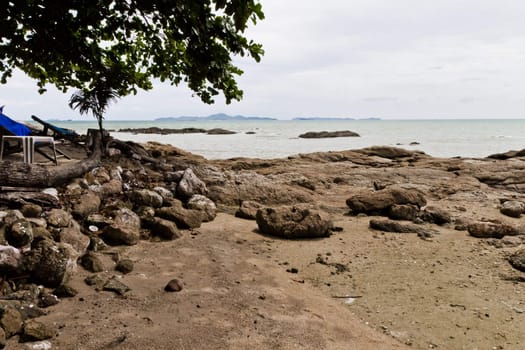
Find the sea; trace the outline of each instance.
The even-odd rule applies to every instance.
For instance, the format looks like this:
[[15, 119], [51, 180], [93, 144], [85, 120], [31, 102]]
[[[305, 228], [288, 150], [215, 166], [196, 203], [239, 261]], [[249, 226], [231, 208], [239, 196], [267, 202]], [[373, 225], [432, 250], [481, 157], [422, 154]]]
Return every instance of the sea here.
[[[210, 159], [225, 159], [241, 157], [271, 159], [312, 152], [350, 150], [373, 146], [393, 146], [413, 150], [419, 150], [436, 157], [449, 157], [482, 158], [492, 154], [525, 148], [525, 119], [413, 120], [376, 120], [372, 119], [360, 120], [324, 120], [320, 119], [308, 120], [264, 120], [208, 120], [186, 121], [176, 120], [164, 121], [144, 120], [140, 121], [104, 120], [104, 127], [110, 131], [113, 137], [126, 141], [130, 140], [141, 143], [149, 141], [156, 141], [174, 146]], [[138, 134], [117, 131], [126, 128], [144, 128], [153, 126], [163, 128], [186, 128], [190, 127], [207, 129], [220, 128], [237, 132], [231, 135], [184, 134], [161, 135], [157, 134]], [[348, 130], [358, 133], [361, 137], [350, 137], [315, 139], [299, 139], [300, 134], [311, 131], [341, 131]], [[73, 129], [80, 133], [84, 133], [90, 128], [98, 128], [95, 120], [87, 118], [81, 121], [52, 121], [55, 125]]]

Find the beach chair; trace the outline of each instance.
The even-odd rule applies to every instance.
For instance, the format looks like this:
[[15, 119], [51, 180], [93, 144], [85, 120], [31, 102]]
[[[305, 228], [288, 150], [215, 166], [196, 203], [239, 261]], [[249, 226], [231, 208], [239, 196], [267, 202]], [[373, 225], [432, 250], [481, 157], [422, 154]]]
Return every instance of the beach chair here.
[[[33, 129], [26, 125], [15, 121], [4, 114], [3, 113], [3, 105], [0, 109], [0, 160], [3, 159], [4, 154], [18, 152], [22, 151], [24, 156], [24, 162], [29, 163], [33, 163], [35, 159], [34, 154], [37, 152], [58, 165], [57, 157], [57, 153], [69, 159], [71, 158], [61, 151], [56, 149], [55, 142], [53, 137], [39, 135], [38, 131]], [[48, 147], [53, 151], [52, 156], [42, 150], [43, 147]], [[16, 142], [16, 146], [12, 146], [12, 142]]]
[[42, 135], [46, 136], [50, 133], [56, 139], [61, 139], [68, 140], [77, 144], [81, 136], [75, 131], [70, 129], [64, 128], [59, 127], [41, 119], [34, 115], [30, 117], [35, 121], [41, 124], [43, 127]]

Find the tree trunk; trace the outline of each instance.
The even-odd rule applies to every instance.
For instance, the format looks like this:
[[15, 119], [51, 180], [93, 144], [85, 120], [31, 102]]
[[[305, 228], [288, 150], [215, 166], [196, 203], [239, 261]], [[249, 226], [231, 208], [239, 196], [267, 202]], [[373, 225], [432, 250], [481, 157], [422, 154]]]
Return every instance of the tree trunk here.
[[101, 154], [100, 142], [101, 143], [100, 135], [96, 135], [93, 146], [93, 153], [86, 159], [74, 163], [61, 165], [54, 167], [48, 167], [36, 164], [30, 164], [18, 162], [0, 161], [0, 186], [34, 187], [38, 187], [42, 188], [56, 186], [63, 184], [76, 177], [80, 177], [100, 164]]

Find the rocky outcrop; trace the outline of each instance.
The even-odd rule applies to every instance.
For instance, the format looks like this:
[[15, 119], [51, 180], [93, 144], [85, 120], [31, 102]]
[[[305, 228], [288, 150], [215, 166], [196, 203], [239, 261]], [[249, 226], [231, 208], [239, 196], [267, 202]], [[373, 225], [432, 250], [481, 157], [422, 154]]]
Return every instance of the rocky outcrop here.
[[354, 214], [362, 213], [371, 214], [383, 214], [387, 215], [390, 208], [394, 205], [413, 205], [420, 208], [426, 204], [426, 200], [421, 192], [415, 189], [405, 188], [398, 186], [390, 186], [390, 187], [377, 191], [363, 191], [355, 194], [346, 200], [346, 203], [350, 209]]
[[212, 128], [214, 129], [209, 129], [206, 133], [209, 135], [225, 135], [236, 134], [236, 132], [220, 128]]
[[295, 206], [285, 206], [277, 208], [266, 208], [257, 210], [256, 219], [260, 233], [292, 239], [301, 238], [305, 238], [326, 237], [330, 235], [333, 226], [331, 221], [319, 212], [305, 207]]
[[326, 138], [345, 137], [357, 137], [361, 136], [359, 134], [352, 131], [346, 130], [342, 131], [329, 131], [311, 132], [307, 132], [299, 135], [299, 138]]

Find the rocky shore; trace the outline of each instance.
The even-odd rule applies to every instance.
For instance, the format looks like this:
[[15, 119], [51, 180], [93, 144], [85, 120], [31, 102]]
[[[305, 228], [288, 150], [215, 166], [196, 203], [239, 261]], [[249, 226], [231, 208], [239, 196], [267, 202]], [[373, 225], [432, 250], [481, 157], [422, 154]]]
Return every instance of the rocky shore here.
[[208, 160], [167, 145], [147, 143], [148, 162], [114, 152], [98, 168], [62, 186], [44, 191], [45, 195], [15, 199], [3, 195], [0, 210], [0, 267], [3, 272], [0, 302], [0, 347], [80, 349], [240, 348], [278, 348], [333, 349], [472, 348], [519, 349], [524, 342], [525, 288], [525, 159], [520, 151], [484, 159], [438, 159], [420, 152], [388, 147], [375, 147], [358, 150], [293, 155], [285, 159], [254, 159]]

